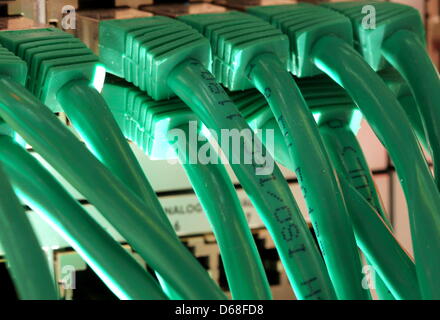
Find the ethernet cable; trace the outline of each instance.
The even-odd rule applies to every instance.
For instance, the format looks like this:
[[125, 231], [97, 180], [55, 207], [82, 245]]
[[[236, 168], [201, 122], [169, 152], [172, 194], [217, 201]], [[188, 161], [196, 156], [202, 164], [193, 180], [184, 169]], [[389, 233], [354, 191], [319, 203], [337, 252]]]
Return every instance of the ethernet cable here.
[[[163, 17], [151, 17], [146, 18], [102, 21], [99, 25], [99, 43], [100, 57], [109, 72], [126, 79], [145, 91], [155, 100], [161, 100], [176, 95], [184, 101], [207, 127], [214, 130], [221, 146], [231, 138], [222, 139], [222, 130], [249, 130], [250, 138], [240, 139], [239, 149], [232, 152], [226, 146], [223, 150], [240, 182], [256, 207], [273, 238], [294, 289], [300, 299], [333, 299], [335, 295], [323, 261], [287, 184], [278, 167], [275, 165], [273, 172], [268, 174], [261, 170], [264, 164], [257, 164], [252, 153], [252, 163], [247, 164], [237, 160], [238, 156], [251, 149], [255, 136], [232, 102], [207, 68], [211, 62], [209, 42], [193, 29], [178, 21]], [[256, 175], [257, 171], [262, 174]]]
[[297, 175], [308, 209], [329, 274], [339, 299], [370, 299], [369, 292], [362, 287], [361, 263], [349, 217], [336, 177], [315, 122], [295, 82], [287, 70], [289, 39], [273, 26], [253, 16], [238, 12], [228, 12], [213, 14], [199, 14], [182, 16], [178, 19], [193, 27], [210, 40], [213, 53], [213, 73], [225, 87], [233, 91], [247, 89], [254, 87], [265, 97], [279, 125], [290, 157], [294, 164], [293, 170]]
[[[22, 299], [43, 299], [54, 300], [58, 299], [58, 292], [46, 258], [24, 210], [11, 187], [10, 182], [1, 165], [0, 166], [0, 242], [5, 250], [5, 255], [8, 260], [9, 269], [19, 297]], [[26, 69], [20, 60], [3, 48], [0, 47], [0, 64], [3, 74], [16, 81], [24, 83], [26, 75]], [[13, 132], [0, 117], [0, 134], [12, 134]], [[32, 268], [28, 267], [32, 264]]]
[[[2, 68], [0, 82], [0, 117], [26, 141], [56, 170], [76, 189], [88, 199], [104, 216], [153, 269], [157, 271], [183, 297], [187, 299], [224, 299], [225, 295], [191, 254], [178, 239], [171, 237], [158, 218], [152, 214], [147, 216], [143, 213], [153, 211], [149, 203], [145, 203], [133, 193], [89, 152], [84, 146], [56, 117], [50, 110], [11, 77], [11, 72], [27, 69], [21, 60], [15, 69]], [[181, 274], [192, 274], [191, 279]]]
[[[174, 144], [181, 163], [193, 186], [197, 196], [200, 200], [205, 211], [216, 213], [207, 215], [220, 248], [223, 264], [233, 299], [246, 299], [255, 298], [268, 300], [272, 298], [269, 284], [259, 255], [239, 200], [234, 187], [225, 168], [220, 164], [211, 164], [191, 163], [186, 147], [191, 141], [184, 141], [177, 139]], [[198, 152], [205, 145], [206, 141], [197, 146]], [[211, 153], [210, 158], [219, 156]], [[188, 128], [180, 127], [181, 131]]]
[[387, 85], [393, 92], [396, 96], [400, 104], [405, 111], [407, 115], [419, 141], [426, 151], [430, 153], [429, 143], [425, 134], [423, 126], [422, 120], [418, 111], [415, 99], [408, 84], [401, 76], [398, 71], [391, 67], [388, 67], [384, 69], [377, 72]]
[[[414, 8], [406, 5], [373, 1], [365, 1], [361, 2], [352, 2], [333, 4], [329, 4], [328, 7], [345, 15], [351, 20], [355, 38], [358, 42], [358, 50], [375, 71], [385, 68], [387, 62], [400, 72], [409, 85], [416, 101], [416, 107], [421, 117], [423, 126], [428, 142], [429, 149], [433, 159], [435, 176], [437, 186], [440, 190], [440, 120], [438, 109], [440, 102], [440, 80], [439, 75], [426, 50], [426, 45], [424, 25], [419, 12]], [[364, 28], [362, 22], [365, 16], [362, 12], [362, 6], [370, 6], [374, 7], [376, 17], [374, 29]]]
[[8, 263], [10, 273], [19, 297], [26, 300], [58, 300], [58, 294], [52, 274], [49, 269], [48, 262], [23, 208], [17, 198], [1, 165], [0, 168], [0, 242], [4, 250]]
[[64, 111], [75, 128], [95, 156], [118, 178], [138, 196], [150, 206], [150, 211], [142, 213], [146, 215], [154, 214], [177, 241], [177, 237], [156, 195], [123, 135], [120, 131], [106, 103], [95, 87], [102, 87], [106, 70], [98, 62], [98, 57], [79, 40], [70, 34], [57, 29], [50, 29], [36, 29], [0, 32], [0, 42], [12, 51], [26, 62], [30, 71], [26, 84], [27, 88], [54, 112]]
[[410, 217], [418, 279], [422, 290], [422, 297], [426, 299], [440, 298], [440, 277], [437, 272], [440, 261], [440, 215], [440, 198], [439, 194], [407, 116], [392, 93], [381, 79], [352, 47], [351, 25], [348, 19], [332, 10], [305, 4], [262, 7], [252, 7], [247, 11], [273, 23], [291, 38], [292, 59], [291, 71], [299, 77], [310, 76], [323, 72], [327, 74], [347, 91], [358, 106], [380, 139], [388, 150], [395, 164], [407, 200]]
[[[411, 259], [398, 243], [390, 230], [388, 225], [367, 199], [371, 198], [370, 193], [360, 194], [357, 189], [352, 187], [351, 181], [347, 182], [343, 172], [338, 171], [340, 182], [344, 188], [343, 192], [355, 233], [358, 245], [378, 272], [379, 276], [376, 280], [378, 290], [383, 289], [380, 293], [381, 297], [390, 297], [385, 288], [381, 287], [381, 279], [386, 280], [387, 287], [392, 288], [393, 294], [400, 299], [416, 299], [420, 298], [417, 278], [414, 264]], [[358, 112], [354, 112], [352, 117], [353, 102], [340, 87], [321, 76], [310, 78], [298, 79], [298, 84], [303, 95], [319, 123], [328, 123], [337, 116], [345, 116], [352, 130], [357, 130], [359, 121]], [[264, 110], [269, 108], [265, 99], [254, 90], [248, 90], [244, 92], [231, 93], [231, 97], [254, 129], [274, 129], [275, 141], [283, 141], [281, 132], [274, 118], [261, 120], [255, 118], [263, 118]], [[291, 160], [288, 156], [285, 148], [277, 147], [275, 151], [275, 158], [289, 169], [294, 167]], [[371, 192], [375, 192], [374, 185], [369, 185]], [[399, 275], [394, 274], [396, 269], [400, 270]], [[359, 150], [359, 154], [361, 157], [363, 151]], [[333, 145], [325, 145], [329, 148]]]
[[[338, 107], [333, 105], [329, 114], [324, 116], [324, 109], [320, 121], [320, 131], [335, 166], [340, 176], [339, 180], [342, 186], [347, 205], [350, 209], [352, 220], [358, 219], [358, 213], [362, 213], [364, 219], [371, 219], [370, 225], [362, 221], [354, 221], [354, 228], [359, 246], [378, 271], [379, 275], [376, 282], [376, 286], [379, 296], [386, 297], [389, 287], [393, 296], [399, 299], [420, 299], [420, 293], [414, 263], [392, 237], [392, 228], [381, 202], [375, 189], [375, 185], [369, 169], [358, 142], [351, 128], [353, 124], [353, 105]], [[391, 252], [399, 256], [399, 266], [394, 266], [388, 262]], [[389, 228], [391, 232], [373, 232], [373, 230], [383, 229], [384, 227]], [[395, 273], [396, 267], [405, 272]], [[386, 226], [380, 225], [381, 221]], [[387, 287], [383, 286], [385, 281]], [[372, 224], [377, 226], [372, 228]], [[374, 253], [382, 254], [380, 256]]]
[[[177, 156], [186, 172], [211, 225], [219, 247], [229, 286], [233, 299], [271, 299], [271, 293], [268, 281], [254, 241], [234, 187], [221, 161], [216, 154], [210, 154], [209, 159], [216, 157], [216, 164], [202, 164], [192, 158], [190, 148], [190, 125], [193, 125], [194, 134], [201, 148], [210, 142], [199, 139], [200, 129], [197, 119], [191, 110], [177, 98], [156, 102], [134, 86], [120, 80], [104, 84], [103, 95], [125, 137], [133, 142], [152, 158], [159, 159], [174, 160]], [[197, 155], [200, 149], [195, 146], [194, 151]], [[214, 148], [210, 148], [209, 152], [215, 152]]]
[[3, 135], [0, 138], [0, 160], [16, 192], [20, 198], [54, 228], [75, 250], [81, 256], [97, 275], [119, 299], [167, 299], [155, 279], [108, 234], [58, 182], [40, 163], [10, 137]]

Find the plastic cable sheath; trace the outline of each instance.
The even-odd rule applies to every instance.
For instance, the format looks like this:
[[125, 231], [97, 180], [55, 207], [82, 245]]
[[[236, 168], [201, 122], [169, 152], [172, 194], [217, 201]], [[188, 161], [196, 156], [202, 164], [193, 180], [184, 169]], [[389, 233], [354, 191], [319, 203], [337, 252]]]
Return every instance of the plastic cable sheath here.
[[[259, 171], [254, 157], [249, 164], [237, 160], [241, 153], [252, 149], [254, 135], [234, 104], [221, 87], [215, 80], [214, 76], [196, 60], [187, 60], [176, 67], [170, 74], [168, 81], [169, 86], [198, 116], [205, 125], [216, 132], [219, 143], [223, 150], [240, 182], [257, 209], [273, 239], [289, 279], [294, 289], [296, 296], [300, 299], [335, 299], [335, 294], [322, 258], [285, 180], [278, 167], [274, 164], [273, 171], [268, 173]], [[232, 150], [225, 146], [225, 142], [231, 142], [229, 138], [221, 138], [222, 129], [239, 131], [246, 128], [249, 136], [239, 140], [239, 150]], [[257, 149], [264, 149], [258, 139], [257, 144]]]
[[0, 78], [0, 116], [18, 133], [56, 170], [75, 188], [82, 194], [94, 205], [145, 260], [151, 267], [162, 275], [177, 291], [183, 297], [189, 299], [224, 299], [225, 295], [182, 243], [170, 236], [168, 231], [164, 229], [156, 216], [143, 214], [154, 210], [134, 194], [87, 150], [81, 142], [42, 104], [24, 88], [9, 78]]
[[156, 280], [91, 217], [83, 208], [39, 162], [25, 150], [14, 142], [12, 138], [5, 136], [0, 136], [0, 158], [15, 190], [22, 200], [54, 227], [72, 247], [87, 263], [114, 294], [121, 299], [166, 299]]
[[423, 299], [440, 299], [440, 277], [437, 269], [440, 264], [440, 203], [439, 194], [407, 116], [393, 94], [379, 77], [352, 47], [340, 39], [332, 36], [324, 36], [315, 44], [312, 54], [312, 58], [317, 66], [345, 88], [360, 109], [375, 132], [388, 150], [396, 168], [407, 200], [418, 277]]

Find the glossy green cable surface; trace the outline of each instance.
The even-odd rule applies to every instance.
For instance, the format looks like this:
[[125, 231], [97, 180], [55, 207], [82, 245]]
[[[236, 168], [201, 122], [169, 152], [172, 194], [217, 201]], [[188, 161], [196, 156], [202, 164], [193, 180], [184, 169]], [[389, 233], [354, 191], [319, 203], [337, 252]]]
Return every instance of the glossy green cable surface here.
[[391, 224], [386, 214], [379, 196], [376, 190], [374, 181], [370, 170], [360, 145], [356, 137], [350, 127], [349, 121], [345, 121], [344, 117], [339, 117], [335, 116], [330, 120], [320, 124], [319, 129], [324, 141], [333, 164], [339, 172], [344, 174], [344, 176], [367, 201], [380, 215], [391, 230]]
[[426, 151], [430, 152], [429, 143], [423, 128], [422, 120], [418, 111], [415, 100], [412, 94], [407, 94], [409, 95], [402, 96], [398, 98], [400, 104], [404, 109], [410, 120], [413, 129], [414, 129], [415, 133], [421, 144], [425, 149]]
[[[170, 236], [178, 239], [155, 193], [122, 133], [112, 114], [103, 98], [95, 88], [91, 87], [89, 81], [85, 80], [73, 80], [62, 87], [57, 94], [57, 98], [62, 106], [67, 116], [86, 143], [94, 155], [104, 164], [109, 168], [112, 173], [145, 202], [149, 205], [152, 210], [142, 213], [146, 215], [154, 214], [161, 222], [166, 229], [170, 232]], [[173, 296], [174, 289], [168, 288], [168, 284], [160, 278], [161, 284], [166, 292], [173, 298], [177, 298], [177, 296]]]
[[[321, 138], [315, 121], [298, 87], [292, 77], [276, 57], [271, 54], [264, 54], [256, 57], [250, 62], [247, 73], [249, 79], [254, 85], [265, 97], [278, 123], [294, 167], [310, 215], [327, 268], [338, 298], [343, 300], [362, 299], [370, 299], [369, 291], [362, 288], [362, 270], [360, 258], [349, 216], [333, 169]], [[283, 147], [275, 144], [274, 148]]]
[[185, 299], [224, 299], [225, 295], [182, 243], [173, 238], [154, 215], [147, 215], [143, 213], [155, 210], [135, 195], [87, 150], [81, 142], [39, 101], [20, 85], [8, 78], [0, 78], [0, 116], [18, 133], [56, 170], [74, 187], [90, 201], [107, 219], [146, 261], [152, 268], [161, 274]]
[[33, 300], [58, 300], [58, 294], [54, 279], [49, 268], [48, 262], [22, 206], [18, 200], [1, 165], [0, 166], [0, 242], [3, 248], [7, 261], [12, 280], [20, 299]]
[[[206, 214], [211, 225], [218, 244], [230, 291], [233, 299], [243, 300], [271, 300], [272, 296], [270, 288], [261, 259], [246, 220], [245, 216], [235, 189], [226, 170], [214, 149], [210, 149], [206, 155], [209, 159], [217, 158], [218, 163], [200, 163], [200, 159], [196, 161], [191, 161], [188, 147], [190, 142], [188, 129], [184, 127], [179, 127], [186, 135], [187, 139], [172, 141], [183, 167]], [[197, 140], [197, 152], [208, 144], [207, 140]], [[207, 154], [211, 152], [215, 154]]]
[[[392, 264], [392, 268], [386, 267], [389, 272], [394, 268], [401, 268], [401, 265], [408, 268], [402, 273], [406, 275], [415, 274], [414, 264], [407, 263], [411, 260], [400, 246], [388, 228], [387, 222], [384, 223], [380, 216], [373, 207], [366, 205], [359, 206], [356, 202], [360, 201], [359, 197], [364, 196], [356, 191], [355, 196], [346, 197], [345, 192], [354, 193], [350, 188], [343, 189], [344, 199], [348, 209], [355, 233], [358, 246], [367, 252], [368, 256], [374, 256], [372, 265], [383, 264], [389, 261], [396, 261]], [[278, 147], [277, 158], [277, 162], [282, 155], [283, 164], [289, 169], [295, 168], [291, 161]], [[393, 298], [387, 293], [388, 289], [383, 287], [380, 279], [376, 277], [376, 290], [378, 291], [382, 289], [380, 297], [388, 299]], [[274, 120], [266, 123], [264, 129], [271, 129], [275, 128], [275, 137], [282, 140], [282, 134]], [[386, 260], [381, 260], [384, 254], [384, 249], [380, 243], [375, 240], [379, 239], [387, 239], [392, 242], [386, 245], [392, 249], [387, 251], [389, 255]], [[332, 151], [333, 147], [326, 135], [322, 135], [329, 151]], [[401, 279], [397, 278], [393, 279], [394, 275], [391, 275], [391, 280], [396, 288], [399, 288]], [[339, 157], [332, 162], [338, 166], [339, 171], [341, 163]], [[417, 279], [413, 277], [407, 277], [414, 280], [410, 286], [417, 285]], [[412, 298], [416, 299], [419, 291], [415, 290]], [[333, 160], [332, 152], [328, 152], [332, 157]]]
[[[340, 179], [344, 192], [344, 196], [352, 219], [359, 246], [380, 275], [375, 281], [384, 281], [390, 289], [395, 297], [399, 299], [421, 299], [420, 292], [414, 264], [393, 236], [390, 223], [386, 216], [380, 200], [374, 186], [374, 182], [356, 138], [350, 128], [341, 121], [334, 119], [320, 126], [320, 131], [335, 166], [340, 175]], [[386, 292], [381, 291], [379, 295], [386, 296]], [[399, 272], [395, 272], [398, 268]]]
[[170, 233], [176, 235], [155, 193], [121, 131], [106, 103], [102, 96], [85, 80], [77, 80], [70, 82], [58, 91], [57, 97], [67, 116], [95, 156], [110, 169], [110, 171], [143, 200], [151, 205], [155, 209], [144, 214], [154, 214], [161, 220], [166, 227], [170, 229]]
[[0, 135], [0, 160], [3, 164], [14, 188], [27, 205], [40, 214], [70, 244], [95, 272], [98, 276], [119, 299], [167, 299], [156, 280], [91, 217], [82, 207], [40, 163], [25, 150], [14, 142], [10, 137]]
[[[391, 230], [391, 225], [385, 214], [382, 204], [376, 191], [374, 181], [360, 146], [355, 136], [349, 127], [349, 119], [351, 118], [352, 110], [348, 110], [349, 116], [345, 110], [340, 113], [341, 118], [335, 117], [329, 121], [320, 126], [321, 133], [324, 141], [335, 166], [354, 187], [370, 204], [380, 215], [387, 225]], [[380, 276], [377, 276], [375, 285], [377, 294], [381, 300], [393, 300], [394, 296], [390, 291]], [[372, 264], [367, 260], [368, 265]]]
[[[415, 265], [409, 256], [399, 244], [386, 224], [379, 215], [363, 196], [341, 175], [340, 181], [346, 200], [347, 206], [353, 213], [351, 216], [355, 226], [355, 232], [358, 239], [359, 246], [387, 286], [397, 299], [405, 299], [412, 300], [421, 298]], [[374, 231], [374, 239], [368, 234]]]
[[423, 299], [440, 299], [440, 274], [437, 269], [440, 264], [440, 197], [414, 133], [411, 127], [407, 116], [392, 93], [378, 76], [354, 50], [350, 45], [335, 37], [327, 36], [317, 41], [313, 50], [312, 58], [317, 66], [347, 90], [389, 152], [395, 164], [407, 201], [419, 283], [421, 288]]
[[382, 46], [382, 51], [384, 56], [393, 67], [398, 70], [409, 84], [412, 92], [415, 98], [425, 131], [434, 165], [434, 173], [438, 189], [440, 190], [440, 113], [439, 109], [440, 105], [440, 80], [439, 75], [428, 54], [426, 49], [415, 34], [408, 30], [400, 30], [385, 40]]
[[[287, 274], [296, 294], [299, 299], [336, 299], [335, 294], [325, 266], [305, 221], [280, 170], [275, 164], [272, 173], [261, 172], [261, 176], [256, 174], [257, 165], [254, 158], [250, 164], [237, 160], [238, 155], [225, 147], [223, 150], [240, 182], [255, 205], [274, 241]], [[168, 79], [168, 85], [198, 116], [207, 127], [213, 129], [218, 136], [219, 144], [224, 146], [225, 141], [221, 139], [221, 130], [237, 130], [247, 129], [251, 137], [255, 137], [252, 131], [224, 90], [215, 80], [214, 76], [196, 60], [188, 60], [183, 62], [172, 71]], [[239, 141], [239, 150], [232, 150], [241, 153], [252, 149], [252, 142], [245, 137]], [[259, 147], [262, 151], [264, 146]]]

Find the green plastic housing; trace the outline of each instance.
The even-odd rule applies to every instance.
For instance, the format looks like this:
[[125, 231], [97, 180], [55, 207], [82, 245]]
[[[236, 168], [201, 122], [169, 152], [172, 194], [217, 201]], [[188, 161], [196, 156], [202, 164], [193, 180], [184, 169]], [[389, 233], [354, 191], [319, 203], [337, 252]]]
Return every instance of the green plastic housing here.
[[202, 63], [207, 69], [211, 64], [211, 53], [208, 40], [191, 27], [179, 21], [166, 17], [155, 16], [151, 17], [102, 21], [99, 26], [99, 46], [100, 58], [109, 72], [125, 79], [145, 91], [155, 100], [167, 99], [175, 95], [167, 85], [168, 75], [177, 65], [188, 59], [195, 59]]
[[[353, 101], [348, 95], [345, 90], [325, 75], [308, 78], [299, 78], [295, 79], [305, 100], [315, 117], [318, 123], [327, 121], [336, 113], [341, 114], [341, 111], [345, 111], [350, 118], [352, 113], [357, 108]], [[240, 92], [233, 92], [229, 94], [231, 98], [237, 106], [243, 116], [254, 130], [263, 128], [268, 121], [273, 121], [273, 115], [270, 111], [270, 109], [264, 96], [254, 89]]]
[[21, 84], [25, 85], [27, 74], [27, 67], [26, 63], [7, 49], [1, 46], [0, 47], [0, 74], [3, 76], [9, 77]]
[[[4, 47], [0, 46], [0, 75], [4, 77], [8, 77], [21, 84], [24, 85], [26, 81], [27, 73], [27, 67], [26, 63]], [[14, 136], [14, 132], [0, 117], [0, 135], [5, 135]]]
[[102, 93], [122, 131], [127, 139], [132, 141], [153, 159], [157, 159], [164, 160], [177, 158], [169, 144], [168, 136], [168, 132], [173, 129], [186, 124], [190, 121], [196, 121], [198, 130], [201, 126], [196, 116], [187, 105], [177, 98], [172, 98], [168, 100], [156, 101], [142, 91], [130, 84], [121, 80], [105, 84]]
[[264, 96], [254, 89], [249, 89], [251, 90], [233, 92], [227, 91], [228, 96], [231, 98], [239, 110], [241, 114], [246, 120], [251, 128], [255, 130], [262, 128], [264, 124], [268, 121], [273, 118], [273, 113], [269, 107], [266, 100]]
[[[397, 31], [404, 29], [414, 32], [419, 38], [422, 43], [426, 42], [423, 22], [419, 13], [415, 8], [402, 4], [387, 2], [367, 1], [348, 2], [323, 4], [324, 7], [330, 8], [346, 16], [351, 20], [355, 41], [355, 48], [363, 55], [365, 59], [375, 71], [385, 68], [388, 65], [382, 55], [382, 43], [391, 35]], [[374, 6], [376, 19], [374, 28], [368, 28], [364, 27], [364, 19], [368, 19], [368, 6], [364, 13], [362, 9], [369, 5]]]
[[212, 70], [218, 81], [230, 90], [245, 90], [253, 87], [246, 75], [246, 70], [253, 59], [260, 54], [269, 53], [273, 54], [279, 58], [281, 62], [287, 66], [289, 53], [289, 47], [288, 38], [278, 30], [269, 24], [251, 15], [234, 11], [224, 13], [185, 15], [177, 18], [188, 24], [197, 30], [210, 40], [213, 57], [213, 63]]
[[336, 12], [326, 8], [304, 3], [300, 4], [250, 7], [246, 11], [267, 21], [287, 35], [290, 42], [290, 58], [289, 69], [296, 77], [305, 77], [317, 75], [323, 73], [314, 65], [312, 51], [314, 45], [318, 39], [324, 36], [330, 35], [338, 37], [351, 45], [353, 41], [352, 28], [349, 19], [342, 15]]
[[34, 29], [14, 31], [6, 31], [0, 32], [0, 43], [19, 57], [27, 64], [28, 70], [27, 78], [25, 84], [27, 88], [54, 112], [63, 111], [56, 97], [58, 90], [67, 83], [76, 79], [86, 79], [96, 86], [101, 86], [104, 80], [105, 71], [95, 55], [80, 40], [65, 32], [54, 28], [47, 28], [43, 29]]

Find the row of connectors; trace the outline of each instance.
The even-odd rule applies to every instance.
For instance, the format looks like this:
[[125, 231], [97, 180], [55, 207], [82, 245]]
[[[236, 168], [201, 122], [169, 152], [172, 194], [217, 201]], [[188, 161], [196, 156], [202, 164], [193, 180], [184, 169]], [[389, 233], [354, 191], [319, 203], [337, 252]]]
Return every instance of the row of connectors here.
[[108, 102], [113, 114], [126, 138], [132, 141], [147, 154], [154, 159], [167, 159], [168, 141], [168, 131], [181, 125], [186, 124], [190, 121], [198, 122], [198, 120], [191, 110], [178, 98], [172, 98], [169, 100], [156, 101], [140, 90], [130, 85], [125, 82], [116, 80], [117, 81], [107, 83], [104, 88], [103, 95]]

